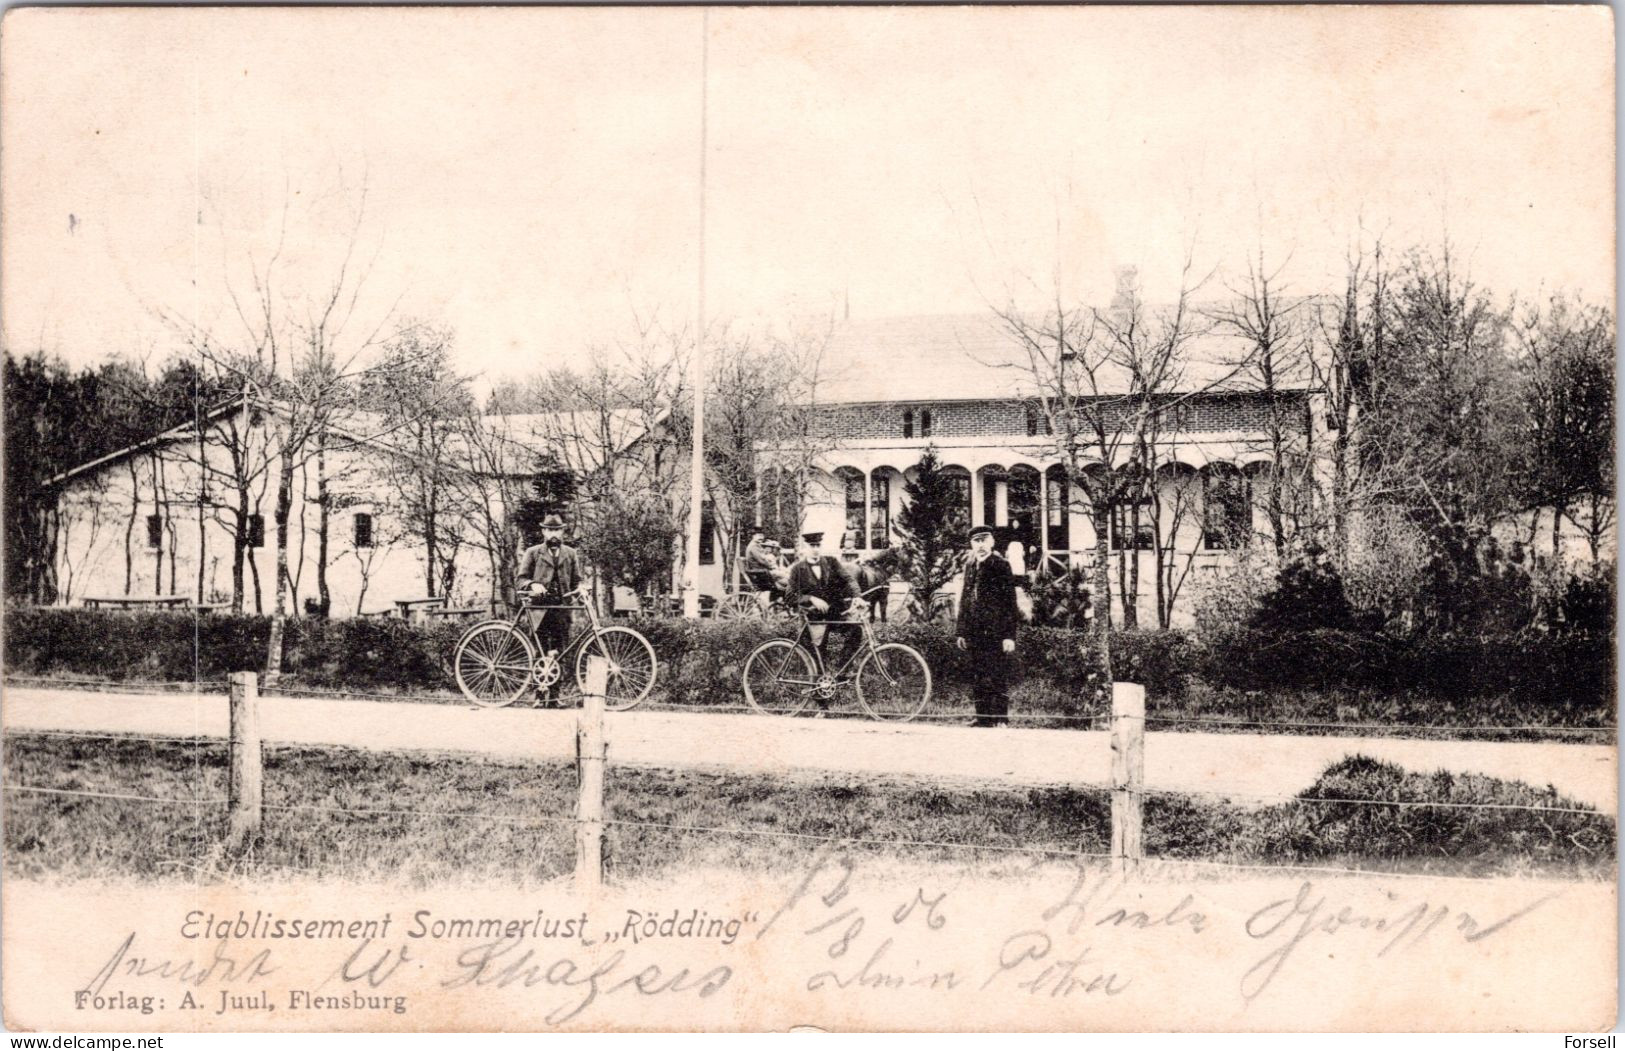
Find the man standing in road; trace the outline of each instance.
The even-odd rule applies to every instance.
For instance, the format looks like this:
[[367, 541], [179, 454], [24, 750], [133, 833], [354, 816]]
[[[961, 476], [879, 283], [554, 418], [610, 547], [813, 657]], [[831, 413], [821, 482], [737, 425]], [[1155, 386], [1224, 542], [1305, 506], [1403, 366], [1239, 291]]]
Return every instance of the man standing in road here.
[[[575, 549], [563, 543], [564, 522], [556, 515], [548, 515], [542, 524], [543, 542], [524, 551], [518, 570], [520, 598], [547, 605], [564, 605], [567, 596], [581, 584], [580, 560]], [[563, 609], [548, 609], [541, 612], [536, 630], [537, 640], [542, 650], [556, 655], [563, 650], [568, 640], [572, 613]], [[547, 700], [556, 698], [557, 682], [546, 687]]]
[[965, 568], [957, 619], [955, 646], [970, 653], [976, 716], [971, 725], [981, 727], [1004, 725], [1008, 722], [1008, 692], [1018, 619], [1014, 579], [1007, 561], [994, 552], [994, 530], [983, 524], [970, 531], [971, 554]]

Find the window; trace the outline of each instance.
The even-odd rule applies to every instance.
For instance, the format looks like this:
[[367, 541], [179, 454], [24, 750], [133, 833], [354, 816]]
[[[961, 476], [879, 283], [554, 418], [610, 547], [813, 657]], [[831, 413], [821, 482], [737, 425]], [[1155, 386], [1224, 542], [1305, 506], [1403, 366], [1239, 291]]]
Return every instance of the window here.
[[249, 548], [263, 548], [265, 541], [264, 516], [260, 514], [251, 514], [247, 520], [247, 530], [246, 543]]
[[1114, 506], [1111, 533], [1111, 546], [1113, 550], [1152, 550], [1155, 545], [1151, 501], [1149, 495], [1128, 495]]
[[708, 500], [702, 504], [701, 525], [699, 543], [699, 560], [702, 565], [715, 564], [715, 534], [716, 528], [714, 504]]
[[914, 415], [913, 410], [909, 409], [903, 411], [903, 438], [914, 438]]
[[1230, 550], [1245, 545], [1251, 529], [1251, 504], [1248, 479], [1228, 464], [1212, 464], [1203, 471], [1204, 487], [1203, 518], [1203, 546], [1210, 550]]
[[149, 549], [157, 550], [162, 546], [163, 532], [163, 520], [161, 515], [153, 514], [146, 517], [147, 534], [147, 545]]
[[1038, 436], [1039, 420], [1039, 411], [1037, 406], [1029, 403], [1026, 407], [1026, 433], [1028, 437]]
[[971, 524], [971, 478], [969, 472], [961, 468], [953, 468], [948, 474], [954, 487], [956, 495], [951, 519], [958, 529], [968, 529]]
[[855, 472], [843, 472], [845, 487], [845, 538], [851, 538], [853, 546], [861, 548], [866, 546], [864, 535], [865, 503], [864, 480], [862, 475]]
[[889, 547], [889, 479], [886, 475], [877, 474], [870, 477], [870, 490], [869, 543], [872, 548], [879, 549]]
[[1046, 513], [1047, 545], [1051, 551], [1066, 551], [1070, 546], [1070, 535], [1068, 514], [1070, 498], [1070, 485], [1064, 468], [1053, 466], [1046, 471], [1045, 482], [1047, 487], [1046, 502]]
[[982, 523], [994, 526], [999, 525], [997, 510], [997, 494], [999, 482], [1007, 482], [1008, 476], [1001, 467], [984, 468], [982, 487], [983, 506], [982, 511]]
[[373, 547], [373, 516], [369, 513], [358, 512], [354, 516], [354, 523], [353, 546], [357, 549]]
[[932, 413], [930, 409], [921, 410], [920, 419], [920, 436], [924, 439], [932, 436]]

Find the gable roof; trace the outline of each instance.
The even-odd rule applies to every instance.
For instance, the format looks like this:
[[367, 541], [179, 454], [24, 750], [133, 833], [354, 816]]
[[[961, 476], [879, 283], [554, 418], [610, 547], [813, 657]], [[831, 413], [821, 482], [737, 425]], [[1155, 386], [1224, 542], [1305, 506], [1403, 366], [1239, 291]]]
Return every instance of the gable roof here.
[[[1039, 395], [1027, 351], [991, 311], [983, 314], [932, 315], [844, 321], [835, 327], [825, 351], [816, 399], [821, 404], [886, 401], [936, 401], [1031, 398]], [[1205, 324], [1184, 344], [1185, 365], [1181, 383], [1172, 393], [1257, 391], [1261, 385], [1248, 369], [1236, 369], [1252, 349], [1248, 340]], [[1129, 387], [1125, 371], [1107, 365], [1097, 376], [1101, 394], [1124, 393]], [[1314, 386], [1306, 365], [1295, 370], [1299, 374], [1276, 378], [1277, 390], [1307, 390]]]
[[[190, 420], [152, 436], [71, 468], [43, 481], [42, 487], [48, 489], [98, 468], [153, 448], [190, 438], [194, 433], [194, 422]], [[235, 398], [207, 411], [203, 417], [204, 421], [211, 424], [229, 415], [241, 411], [243, 401], [239, 398]]]
[[[531, 457], [560, 452], [572, 469], [592, 470], [602, 465], [609, 454], [623, 452], [645, 437], [652, 427], [667, 418], [664, 409], [650, 422], [637, 410], [615, 409], [600, 417], [598, 413], [576, 412], [534, 414], [486, 415], [479, 417], [480, 425], [494, 441], [512, 444], [516, 454]], [[55, 475], [42, 484], [49, 489], [136, 454], [194, 438], [194, 421], [189, 421]], [[381, 413], [352, 413], [344, 436], [351, 441], [410, 458], [415, 454], [396, 440], [384, 427]], [[210, 425], [243, 409], [242, 398], [235, 398], [205, 413], [204, 421]], [[510, 476], [525, 477], [533, 473], [531, 462], [523, 462]], [[462, 442], [454, 434], [447, 446], [454, 454], [461, 449]], [[374, 431], [373, 435], [361, 436], [357, 432]], [[564, 451], [559, 448], [566, 441], [571, 446]], [[378, 421], [378, 426], [366, 426], [370, 421]]]

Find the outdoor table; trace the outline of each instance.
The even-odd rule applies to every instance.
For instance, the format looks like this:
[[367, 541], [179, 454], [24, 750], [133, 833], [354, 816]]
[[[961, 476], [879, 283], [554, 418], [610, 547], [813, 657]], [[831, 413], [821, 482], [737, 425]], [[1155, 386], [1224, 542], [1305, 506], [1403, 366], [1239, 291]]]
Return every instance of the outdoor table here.
[[448, 620], [465, 618], [487, 614], [488, 610], [484, 607], [447, 608], [431, 608], [422, 611], [424, 615], [430, 618]]
[[190, 605], [189, 596], [175, 595], [173, 596], [86, 596], [81, 599], [84, 606], [91, 609], [106, 607], [123, 610], [146, 609], [166, 609]]
[[443, 597], [421, 597], [417, 598], [401, 599], [394, 600], [394, 604], [399, 612], [401, 618], [409, 621], [413, 620], [415, 615], [423, 614], [436, 607], [445, 607], [447, 600]]

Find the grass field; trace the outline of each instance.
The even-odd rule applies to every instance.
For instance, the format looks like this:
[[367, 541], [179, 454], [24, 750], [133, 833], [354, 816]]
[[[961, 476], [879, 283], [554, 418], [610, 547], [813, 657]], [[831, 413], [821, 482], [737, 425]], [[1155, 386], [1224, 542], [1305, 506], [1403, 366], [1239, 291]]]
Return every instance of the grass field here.
[[[222, 744], [17, 734], [5, 738], [5, 870], [9, 876], [72, 879], [193, 880], [327, 878], [418, 886], [475, 879], [530, 886], [566, 874], [573, 856], [574, 775], [568, 765], [503, 762], [435, 754], [385, 754], [334, 748], [273, 747], [265, 756], [265, 825], [260, 843], [246, 855], [228, 856], [223, 847], [226, 747]], [[629, 879], [703, 868], [782, 872], [838, 840], [851, 852], [904, 861], [954, 864], [1106, 852], [1109, 823], [1109, 795], [1100, 789], [1023, 789], [825, 776], [748, 776], [611, 767], [607, 800], [612, 872]], [[1474, 776], [1418, 775], [1356, 756], [1334, 766], [1296, 800], [1262, 809], [1178, 796], [1151, 796], [1145, 809], [1148, 856], [1250, 864], [1305, 864], [1461, 875], [1527, 874], [1612, 880], [1615, 870], [1613, 817], [1497, 809], [1382, 807], [1322, 801], [1353, 798], [1574, 807], [1553, 792]], [[165, 803], [20, 791], [15, 786], [164, 799]]]

